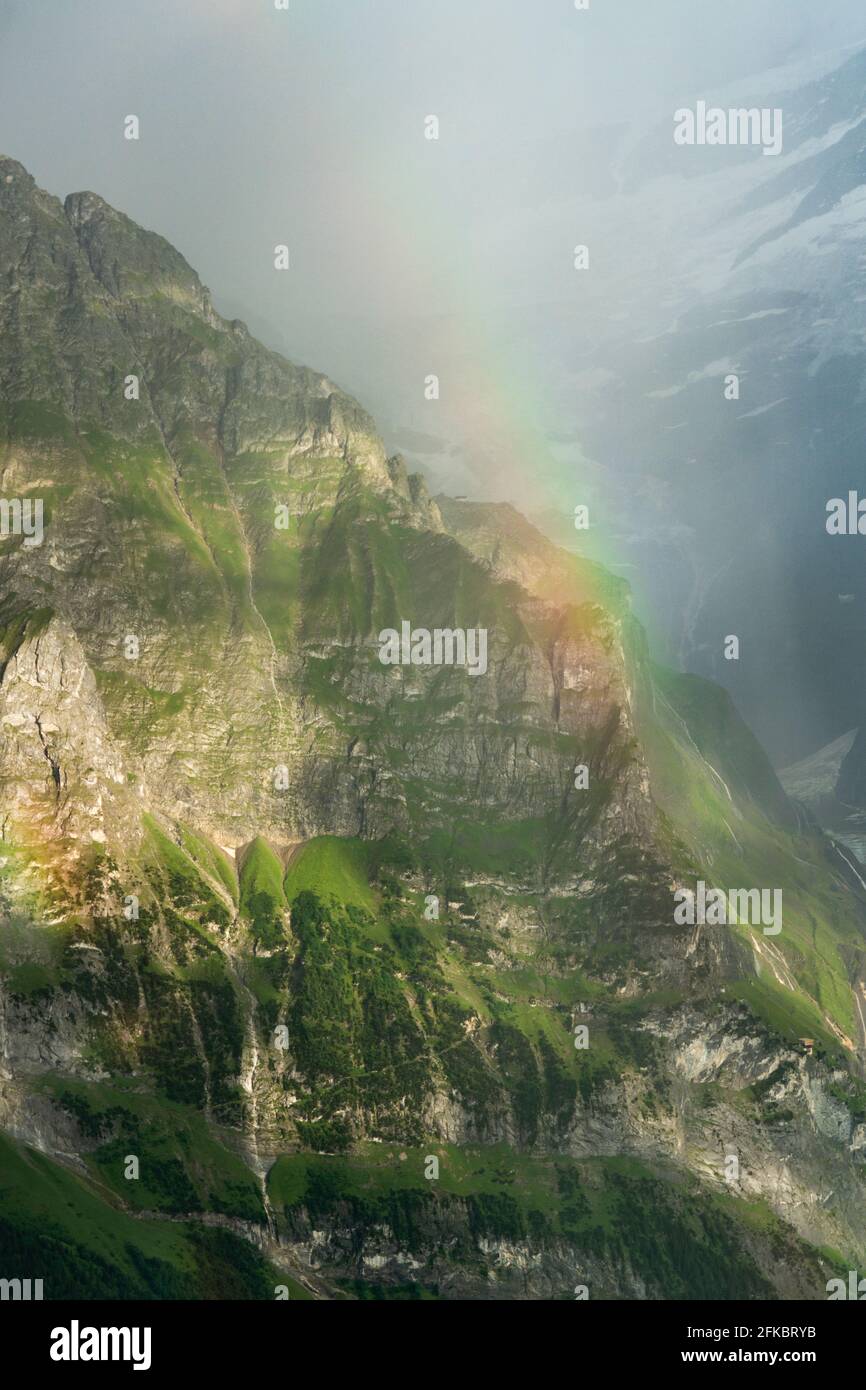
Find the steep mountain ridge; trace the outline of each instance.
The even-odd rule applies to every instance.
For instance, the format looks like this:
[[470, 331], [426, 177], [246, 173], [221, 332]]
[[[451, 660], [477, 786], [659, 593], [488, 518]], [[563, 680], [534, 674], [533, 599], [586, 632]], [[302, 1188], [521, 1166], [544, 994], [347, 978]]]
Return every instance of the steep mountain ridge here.
[[[89, 193], [50, 199], [13, 160], [0, 160], [0, 382], [3, 404], [2, 497], [44, 501], [44, 540], [29, 546], [15, 529], [0, 542], [0, 1041], [0, 1121], [14, 1140], [68, 1166], [61, 1176], [25, 1148], [8, 1150], [19, 1210], [0, 1200], [6, 1238], [31, 1259], [47, 1258], [36, 1215], [49, 1209], [55, 1288], [80, 1264], [105, 1288], [104, 1233], [130, 1212], [155, 1233], [158, 1214], [222, 1223], [315, 1295], [564, 1296], [588, 1280], [596, 1297], [821, 1296], [827, 1273], [866, 1245], [860, 1200], [866, 1113], [861, 1082], [865, 896], [857, 879], [787, 798], [755, 740], [716, 686], [654, 666], [622, 582], [554, 546], [510, 508], [436, 500], [383, 448], [366, 413], [322, 376], [293, 366], [214, 313], [208, 293], [178, 252]], [[784, 894], [784, 930], [767, 936], [761, 922], [690, 926], [674, 920], [674, 891], [702, 880], [725, 889], [771, 888]], [[484, 628], [487, 668], [381, 662], [381, 631]], [[98, 1256], [48, 1192], [106, 1203]], [[195, 1225], [166, 1250], [150, 1287], [175, 1294], [197, 1239]], [[247, 1287], [260, 1292], [273, 1270], [254, 1262]], [[833, 1207], [817, 1197], [824, 1178], [834, 1183]], [[128, 1154], [141, 1160], [136, 1182], [123, 1173]], [[29, 1170], [39, 1202], [20, 1201]]]

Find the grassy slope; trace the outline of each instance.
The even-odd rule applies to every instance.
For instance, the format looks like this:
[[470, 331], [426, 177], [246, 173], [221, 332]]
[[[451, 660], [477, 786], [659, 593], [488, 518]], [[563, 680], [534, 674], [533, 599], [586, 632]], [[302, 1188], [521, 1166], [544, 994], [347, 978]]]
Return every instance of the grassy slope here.
[[286, 907], [286, 900], [283, 888], [283, 867], [276, 854], [264, 838], [258, 836], [246, 850], [240, 866], [240, 912], [249, 922], [254, 935], [270, 946], [283, 939], [282, 916]]
[[[75, 1117], [85, 1135], [97, 1145], [86, 1158], [92, 1173], [132, 1210], [183, 1213], [213, 1211], [260, 1223], [264, 1216], [258, 1183], [243, 1162], [216, 1141], [200, 1111], [143, 1090], [140, 1082], [88, 1083], [50, 1077], [43, 1084], [61, 1109]], [[139, 1178], [125, 1178], [127, 1155], [139, 1158]]]
[[[45, 1299], [115, 1298], [232, 1299], [271, 1299], [277, 1284], [292, 1282], [267, 1265], [252, 1247], [228, 1231], [175, 1222], [137, 1219], [114, 1205], [111, 1197], [90, 1180], [81, 1178], [38, 1153], [0, 1135], [0, 1244], [4, 1277], [43, 1278]], [[292, 1297], [307, 1297], [305, 1291], [293, 1283]]]
[[[372, 1144], [348, 1158], [327, 1158], [299, 1154], [280, 1158], [269, 1175], [270, 1196], [282, 1224], [290, 1229], [302, 1210], [316, 1224], [349, 1220], [369, 1227], [385, 1221], [396, 1232], [400, 1247], [429, 1262], [427, 1280], [437, 1267], [435, 1246], [431, 1258], [430, 1232], [448, 1232], [453, 1271], [475, 1263], [474, 1240], [532, 1241], [554, 1251], [561, 1245], [577, 1252], [578, 1264], [562, 1280], [559, 1298], [573, 1297], [572, 1284], [581, 1279], [581, 1257], [606, 1261], [608, 1270], [626, 1268], [645, 1284], [648, 1298], [735, 1299], [775, 1296], [755, 1256], [783, 1258], [804, 1287], [819, 1297], [832, 1267], [798, 1239], [760, 1202], [744, 1202], [663, 1169], [653, 1170], [630, 1158], [573, 1159], [523, 1155], [504, 1144], [469, 1148], [435, 1143], [424, 1150]], [[625, 1292], [608, 1274], [589, 1296], [615, 1298]], [[439, 1160], [439, 1177], [426, 1181], [425, 1169], [431, 1155]]]
[[651, 773], [653, 793], [678, 838], [680, 848], [672, 847], [672, 855], [686, 883], [701, 876], [707, 884], [724, 889], [763, 888], [782, 890], [782, 932], [771, 937], [745, 923], [732, 927], [752, 954], [758, 977], [748, 973], [734, 989], [788, 1042], [804, 1035], [818, 1037], [829, 1052], [849, 1051], [843, 1040], [858, 1041], [851, 983], [866, 974], [866, 904], [840, 875], [823, 836], [807, 828], [798, 831], [796, 814], [784, 797], [767, 759], [725, 695], [710, 683], [653, 667], [649, 681], [644, 674], [640, 734]]
[[333, 897], [343, 904], [349, 904], [373, 911], [375, 903], [368, 879], [370, 845], [359, 840], [348, 840], [333, 836], [322, 836], [301, 847], [286, 871], [284, 887], [286, 899], [290, 902], [302, 891], [312, 891], [325, 900]]

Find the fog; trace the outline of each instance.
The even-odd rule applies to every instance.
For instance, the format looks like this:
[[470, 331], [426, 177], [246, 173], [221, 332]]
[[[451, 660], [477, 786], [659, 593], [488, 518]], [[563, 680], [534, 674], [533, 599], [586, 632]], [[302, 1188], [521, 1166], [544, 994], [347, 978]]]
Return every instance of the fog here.
[[[91, 187], [140, 222], [163, 232], [198, 269], [220, 303], [242, 314], [297, 358], [347, 378], [346, 385], [374, 382], [378, 403], [389, 400], [388, 366], [377, 368], [378, 346], [392, 321], [453, 313], [477, 315], [546, 298], [551, 288], [546, 250], [523, 236], [532, 211], [551, 196], [566, 206], [584, 194], [595, 170], [567, 156], [569, 137], [582, 141], [595, 126], [656, 120], [693, 93], [862, 38], [859, 0], [816, 5], [805, 0], [733, 0], [726, 4], [676, 0], [592, 0], [586, 13], [564, 0], [295, 0], [287, 13], [262, 0], [4, 0], [0, 9], [0, 146], [57, 195]], [[275, 278], [271, 250], [276, 241], [291, 245], [293, 274]], [[132, 112], [141, 118], [141, 141], [122, 139], [122, 118]], [[434, 112], [442, 125], [438, 142], [424, 140], [424, 117]], [[345, 320], [364, 323], [361, 341], [347, 347]], [[575, 239], [571, 225], [562, 228], [566, 246]]]

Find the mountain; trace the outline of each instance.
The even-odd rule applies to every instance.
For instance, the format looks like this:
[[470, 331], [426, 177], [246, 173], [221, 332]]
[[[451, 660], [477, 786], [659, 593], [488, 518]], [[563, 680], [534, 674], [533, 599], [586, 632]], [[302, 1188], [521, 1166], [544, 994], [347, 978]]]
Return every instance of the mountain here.
[[[0, 1251], [19, 1276], [43, 1277], [48, 1297], [263, 1297], [450, 1298], [621, 1298], [814, 1297], [864, 1252], [866, 889], [811, 818], [790, 798], [724, 690], [654, 663], [624, 582], [554, 545], [511, 506], [436, 498], [384, 448], [367, 413], [322, 375], [294, 366], [215, 313], [208, 292], [175, 249], [87, 192], [59, 201], [40, 190], [18, 162], [0, 159], [0, 396], [3, 406], [0, 572]], [[384, 663], [387, 632], [486, 634], [483, 661]], [[782, 913], [759, 917], [742, 897], [729, 925], [687, 924], [674, 906], [701, 887], [782, 895]]]
[[[603, 471], [616, 491], [612, 508], [628, 538], [624, 553], [650, 583], [659, 626], [679, 664], [726, 684], [778, 765], [790, 763], [864, 722], [863, 556], [857, 538], [827, 535], [827, 502], [857, 488], [861, 476], [853, 442], [863, 429], [864, 357], [861, 286], [866, 134], [866, 49], [839, 54], [830, 70], [759, 73], [736, 89], [712, 94], [713, 105], [778, 108], [785, 118], [782, 155], [766, 159], [757, 149], [679, 149], [665, 124], [644, 133], [622, 157], [622, 215], [638, 226], [659, 224], [653, 209], [666, 204], [662, 225], [671, 232], [671, 250], [654, 275], [643, 256], [619, 303], [623, 315], [593, 359], [598, 384], [577, 385], [575, 407], [583, 426], [581, 444], [590, 457], [613, 463]], [[723, 639], [728, 632], [741, 636], [741, 660], [724, 660]], [[730, 373], [739, 377], [738, 399], [728, 399], [724, 387]], [[785, 696], [771, 704], [765, 694], [774, 685]]]
[[788, 794], [796, 800], [825, 828], [839, 854], [863, 883], [861, 870], [866, 860], [866, 790], [864, 786], [864, 746], [860, 731], [853, 730], [780, 773], [780, 778]]
[[[866, 49], [859, 46], [785, 70], [760, 71], [724, 90], [683, 92], [628, 126], [564, 133], [556, 160], [539, 147], [533, 186], [514, 190], [504, 161], [497, 182], [521, 203], [495, 207], [476, 239], [493, 250], [505, 240], [512, 260], [496, 263], [497, 286], [516, 277], [525, 245], [544, 247], [551, 263], [534, 266], [529, 290], [483, 304], [486, 343], [507, 345], [520, 367], [507, 385], [535, 426], [533, 467], [513, 470], [523, 489], [514, 499], [559, 543], [620, 567], [634, 585], [636, 603], [664, 660], [725, 685], [778, 768], [791, 765], [864, 723], [866, 604], [862, 537], [827, 535], [827, 503], [863, 486], [858, 446], [865, 424], [862, 264], [866, 202]], [[403, 383], [404, 398], [388, 404], [406, 449], [434, 479], [456, 478], [447, 488], [475, 495], [500, 475], [488, 409], [472, 438], [445, 397], [434, 409], [416, 388], [433, 360], [446, 378], [473, 381], [471, 356], [454, 357], [461, 324], [405, 323], [398, 341], [379, 349], [382, 379]], [[712, 107], [778, 109], [783, 113], [783, 150], [773, 158], [753, 146], [681, 146], [673, 143], [674, 111], [702, 100]], [[592, 254], [588, 273], [574, 274], [569, 253], [577, 232]], [[603, 181], [587, 171], [586, 144], [592, 144], [608, 175]], [[575, 532], [574, 505], [589, 506], [591, 528]], [[726, 635], [740, 638], [739, 660], [725, 659]], [[731, 375], [739, 377], [737, 397], [725, 392]]]
[[859, 728], [840, 765], [836, 791], [841, 798], [866, 810], [866, 730]]

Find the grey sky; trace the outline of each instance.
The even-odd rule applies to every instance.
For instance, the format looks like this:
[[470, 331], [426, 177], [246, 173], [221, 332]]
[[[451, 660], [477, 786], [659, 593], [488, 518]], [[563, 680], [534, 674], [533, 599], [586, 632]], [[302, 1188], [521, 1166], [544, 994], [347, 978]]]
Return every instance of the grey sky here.
[[[141, 222], [162, 231], [184, 252], [228, 309], [272, 328], [293, 355], [329, 370], [329, 320], [355, 314], [366, 320], [461, 309], [467, 280], [475, 276], [478, 232], [492, 200], [503, 223], [520, 204], [527, 176], [543, 165], [557, 133], [586, 130], [596, 123], [630, 121], [715, 84], [863, 37], [860, 0], [837, 0], [817, 6], [810, 0], [594, 0], [585, 14], [565, 0], [292, 0], [289, 14], [275, 11], [271, 0], [3, 0], [0, 9], [0, 148], [23, 161], [42, 184], [58, 194], [91, 187]], [[268, 252], [277, 240], [290, 243], [295, 271], [276, 286]], [[423, 116], [433, 111], [442, 119], [442, 138], [435, 148], [421, 138]], [[122, 117], [131, 111], [141, 116], [142, 138], [138, 144], [121, 139]], [[533, 294], [531, 265], [523, 264], [516, 287], [503, 282], [501, 293]], [[580, 169], [550, 170], [580, 190]]]

